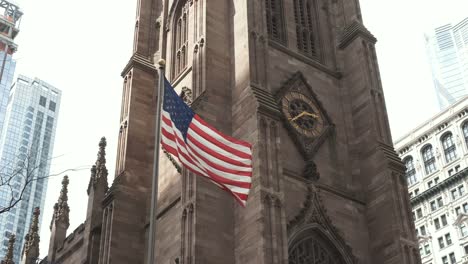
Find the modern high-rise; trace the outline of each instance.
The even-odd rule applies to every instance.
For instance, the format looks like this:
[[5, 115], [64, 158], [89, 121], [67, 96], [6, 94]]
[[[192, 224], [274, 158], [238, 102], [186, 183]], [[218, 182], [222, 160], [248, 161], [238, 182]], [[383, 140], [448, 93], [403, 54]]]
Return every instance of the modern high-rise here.
[[455, 25], [447, 24], [436, 28], [425, 36], [427, 53], [430, 62], [434, 86], [440, 109], [442, 110], [468, 94], [468, 17]]
[[33, 209], [37, 207], [43, 208], [45, 200], [47, 185], [47, 179], [40, 178], [49, 175], [57, 121], [61, 98], [61, 91], [49, 84], [37, 78], [32, 79], [25, 76], [19, 75], [10, 92], [5, 119], [5, 123], [0, 141], [0, 174], [4, 179], [10, 177], [13, 189], [11, 190], [5, 186], [0, 187], [0, 207], [7, 206], [13, 195], [15, 200], [24, 189], [22, 200], [9, 211], [0, 215], [0, 255], [3, 256], [7, 247], [10, 234], [15, 234], [17, 239], [15, 250], [15, 263], [19, 263], [19, 258], [24, 237], [29, 228], [32, 217]]
[[395, 147], [406, 166], [406, 175], [416, 233], [418, 237], [419, 249], [423, 264], [468, 264], [468, 96], [467, 96], [419, 126], [403, 137], [395, 142]]
[[15, 60], [13, 60], [13, 54], [17, 49], [17, 45], [13, 42], [19, 31], [19, 26], [22, 14], [18, 6], [8, 1], [0, 0], [0, 13], [3, 12], [0, 16], [0, 134], [3, 127], [5, 117], [9, 94], [14, 75], [16, 64]]

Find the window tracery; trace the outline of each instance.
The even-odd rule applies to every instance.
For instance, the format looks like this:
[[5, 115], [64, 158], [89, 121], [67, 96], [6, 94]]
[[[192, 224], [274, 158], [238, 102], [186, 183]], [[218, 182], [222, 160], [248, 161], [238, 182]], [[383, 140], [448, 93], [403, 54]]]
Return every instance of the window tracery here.
[[340, 258], [330, 250], [330, 247], [320, 240], [315, 236], [310, 235], [300, 240], [293, 245], [289, 250], [289, 264], [341, 264]]
[[315, 28], [316, 24], [315, 17], [316, 11], [315, 0], [294, 0], [294, 13], [296, 26], [297, 46], [298, 50], [307, 56], [316, 59], [318, 58], [317, 48], [316, 41], [316, 32]]
[[285, 35], [283, 13], [283, 5], [282, 0], [266, 0], [266, 12], [267, 28], [268, 34], [270, 39], [283, 43], [284, 43], [286, 39]]
[[174, 30], [173, 37], [174, 48], [173, 51], [172, 77], [176, 78], [184, 71], [187, 66], [187, 58], [188, 34], [188, 9], [187, 1], [185, 1], [179, 5], [178, 9], [175, 13], [175, 16], [173, 30]]

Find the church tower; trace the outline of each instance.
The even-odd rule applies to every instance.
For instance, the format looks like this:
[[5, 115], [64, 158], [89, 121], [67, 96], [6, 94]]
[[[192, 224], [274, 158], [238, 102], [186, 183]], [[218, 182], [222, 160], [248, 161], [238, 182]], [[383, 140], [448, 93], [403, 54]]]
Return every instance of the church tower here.
[[156, 256], [158, 263], [202, 264], [304, 264], [317, 263], [350, 264], [419, 264], [420, 260], [410, 210], [403, 165], [393, 149], [375, 49], [376, 38], [364, 27], [358, 0], [266, 0], [262, 1], [138, 0], [135, 25], [134, 52], [123, 72], [122, 102], [115, 181], [104, 196], [99, 264], [145, 263], [148, 229], [154, 137], [157, 74], [154, 62], [161, 58], [166, 60], [166, 77], [200, 116], [222, 132], [253, 143], [253, 182], [246, 208], [240, 207], [231, 196], [208, 181], [184, 170], [177, 161], [163, 154], [159, 157], [160, 165], [156, 239]]

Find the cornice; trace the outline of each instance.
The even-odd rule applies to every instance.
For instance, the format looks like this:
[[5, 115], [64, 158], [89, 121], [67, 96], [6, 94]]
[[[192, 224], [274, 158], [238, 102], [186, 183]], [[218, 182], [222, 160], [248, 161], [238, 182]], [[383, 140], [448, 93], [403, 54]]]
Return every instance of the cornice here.
[[362, 23], [358, 21], [354, 21], [354, 22], [344, 28], [339, 39], [339, 47], [340, 49], [344, 49], [354, 40], [359, 37], [360, 37], [364, 39], [373, 44], [374, 44], [378, 41]]
[[277, 118], [281, 116], [281, 112], [278, 108], [276, 100], [270, 92], [251, 83], [250, 86], [253, 94], [257, 100], [259, 113], [260, 112], [262, 112], [266, 114], [272, 115], [272, 116]]
[[[468, 113], [468, 108], [465, 108], [457, 112], [440, 121], [427, 130], [422, 133], [418, 134], [419, 135], [405, 144], [398, 148], [397, 151], [402, 155], [406, 153], [414, 146], [426, 142], [435, 135], [440, 132], [450, 130], [451, 127], [455, 125], [454, 123], [460, 120], [464, 121], [468, 119], [463, 120]], [[414, 130], [399, 139], [394, 142], [395, 145], [402, 141], [406, 138], [409, 137], [419, 129], [429, 123], [429, 121], [419, 126]], [[435, 119], [437, 117], [433, 117], [431, 120]]]
[[456, 184], [465, 179], [468, 178], [468, 168], [466, 168], [461, 171], [455, 174], [429, 189], [416, 196], [411, 199], [411, 205], [412, 207], [416, 206], [420, 203], [437, 195], [444, 190], [451, 187]]
[[134, 53], [125, 67], [121, 73], [122, 78], [123, 77], [133, 68], [138, 68], [143, 70], [149, 73], [154, 74], [158, 71], [157, 70], [152, 61], [144, 56], [138, 53]]

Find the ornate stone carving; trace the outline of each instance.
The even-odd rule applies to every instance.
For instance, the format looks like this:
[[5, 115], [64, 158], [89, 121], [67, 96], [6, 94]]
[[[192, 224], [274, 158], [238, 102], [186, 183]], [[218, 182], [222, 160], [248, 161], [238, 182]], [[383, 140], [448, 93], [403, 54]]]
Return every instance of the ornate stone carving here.
[[40, 211], [39, 207], [36, 207], [33, 213], [33, 217], [29, 232], [28, 233], [25, 237], [24, 247], [23, 249], [23, 253], [22, 255], [28, 259], [34, 259], [38, 257], [39, 255], [39, 244], [40, 240], [39, 233], [39, 229], [38, 227]]
[[58, 201], [54, 206], [54, 209], [52, 221], [50, 227], [51, 228], [54, 221], [61, 222], [65, 224], [67, 229], [69, 225], [69, 212], [70, 210], [68, 204], [68, 185], [69, 183], [68, 176], [64, 176], [63, 180], [62, 181], [62, 187]]
[[[275, 96], [278, 107], [283, 110], [282, 118], [284, 126], [288, 131], [288, 133], [293, 140], [306, 161], [311, 161], [318, 148], [321, 146], [327, 137], [331, 135], [334, 127], [328, 115], [312, 89], [308, 84], [301, 72], [297, 72], [290, 78], [276, 94]], [[291, 97], [291, 101], [305, 100], [304, 103], [310, 104], [316, 113], [310, 113], [303, 111], [304, 118], [310, 118], [304, 116], [310, 115], [312, 119], [315, 118], [319, 127], [313, 128], [311, 132], [305, 131], [302, 133], [298, 130], [302, 129], [293, 126], [292, 121], [301, 116], [299, 115], [293, 119], [286, 117], [285, 111], [289, 111], [283, 107], [288, 102], [287, 98]]]
[[99, 150], [97, 155], [97, 159], [95, 163], [96, 164], [92, 166], [91, 171], [91, 175], [87, 191], [89, 195], [90, 189], [91, 187], [95, 188], [99, 183], [102, 184], [105, 189], [104, 191], [107, 191], [108, 187], [108, 180], [107, 182], [108, 171], [106, 167], [106, 161], [105, 154], [106, 156], [105, 148], [107, 144], [106, 142], [106, 138], [102, 137], [99, 143]]
[[[336, 263], [356, 264], [357, 260], [352, 253], [352, 249], [347, 245], [342, 236], [340, 231], [333, 225], [331, 220], [328, 216], [319, 193], [319, 189], [312, 183], [307, 186], [307, 194], [301, 210], [298, 215], [287, 224], [288, 236], [290, 239], [290, 244], [292, 239], [301, 235], [306, 230], [317, 230], [319, 233], [324, 231], [327, 235], [323, 235], [336, 250], [345, 262], [331, 262], [331, 264]], [[302, 264], [303, 262], [298, 261], [296, 257], [290, 264]], [[292, 243], [290, 250], [294, 250], [295, 243]], [[316, 263], [312, 261], [307, 263]]]
[[190, 88], [184, 86], [182, 89], [180, 96], [185, 103], [190, 106], [191, 105], [193, 100], [192, 91]]
[[13, 259], [14, 248], [15, 240], [15, 235], [11, 233], [8, 244], [8, 248], [6, 254], [4, 258], [1, 262], [1, 264], [14, 264]]

